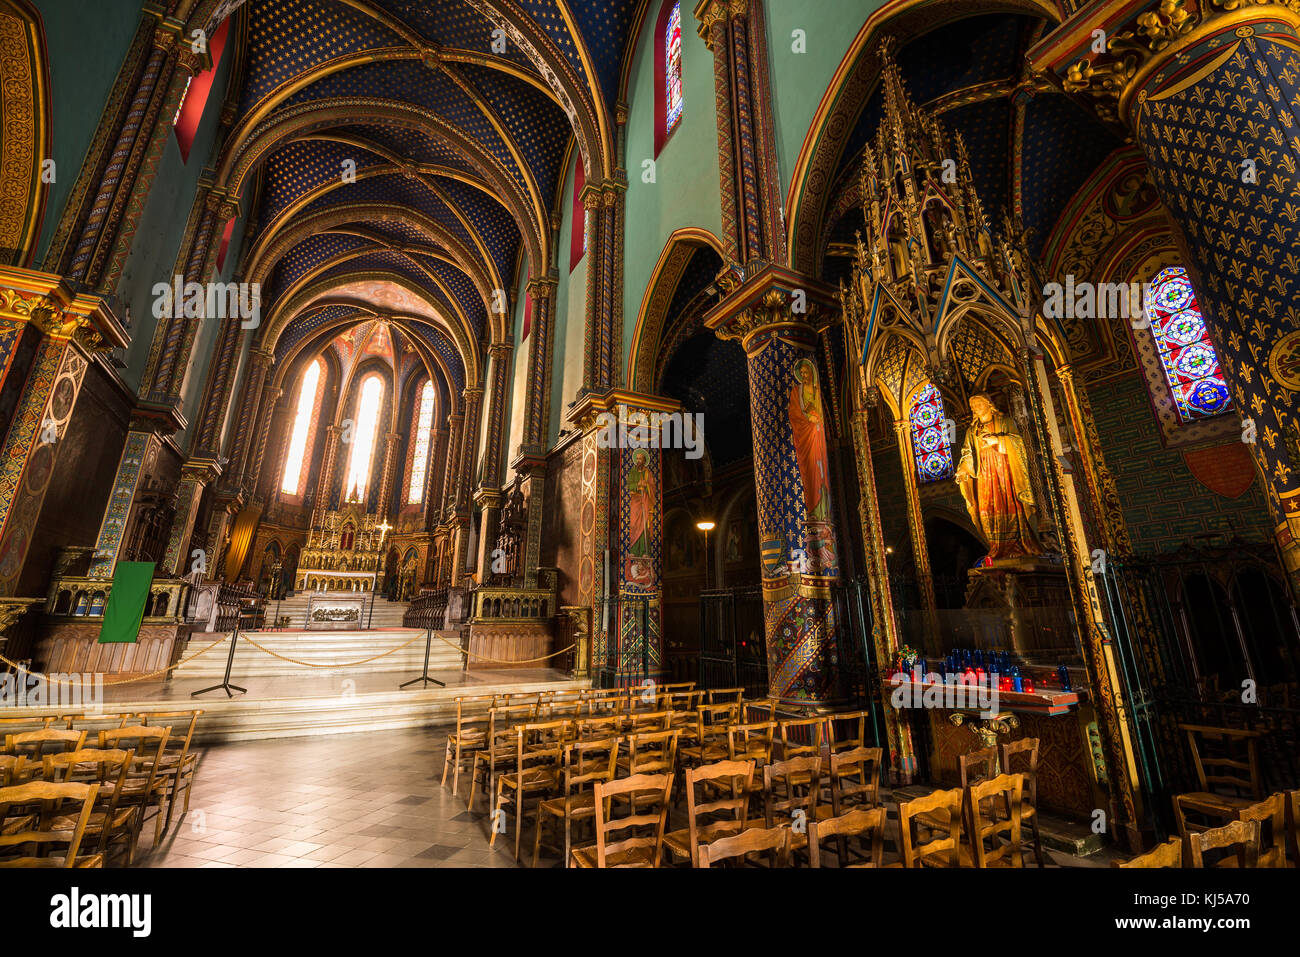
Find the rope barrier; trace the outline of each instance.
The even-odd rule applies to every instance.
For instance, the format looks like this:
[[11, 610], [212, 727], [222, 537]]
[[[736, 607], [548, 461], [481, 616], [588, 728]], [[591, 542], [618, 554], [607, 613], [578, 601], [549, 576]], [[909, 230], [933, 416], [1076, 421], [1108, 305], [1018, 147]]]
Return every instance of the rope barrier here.
[[566, 653], [576, 647], [576, 643], [572, 644], [561, 650], [551, 654], [529, 659], [500, 659], [471, 652], [452, 642], [435, 632], [435, 636], [441, 641], [462, 653], [480, 660], [496, 663], [507, 664], [523, 664], [534, 663], [547, 660]]
[[254, 647], [273, 657], [306, 667], [323, 668], [341, 668], [352, 667], [374, 661], [392, 654], [406, 647], [423, 636], [418, 634], [411, 639], [387, 651], [369, 658], [354, 662], [340, 663], [313, 663], [279, 654], [261, 645], [249, 637], [247, 633], [241, 633], [240, 637]]
[[[175, 663], [149, 673], [138, 675], [115, 681], [104, 680], [104, 685], [123, 685], [149, 679], [177, 668], [207, 652], [226, 639], [222, 637], [217, 639], [207, 646], [194, 654], [186, 657]], [[26, 668], [0, 654], [0, 661], [24, 673], [31, 674]], [[80, 680], [51, 679], [47, 674], [44, 680], [63, 685], [81, 684]]]

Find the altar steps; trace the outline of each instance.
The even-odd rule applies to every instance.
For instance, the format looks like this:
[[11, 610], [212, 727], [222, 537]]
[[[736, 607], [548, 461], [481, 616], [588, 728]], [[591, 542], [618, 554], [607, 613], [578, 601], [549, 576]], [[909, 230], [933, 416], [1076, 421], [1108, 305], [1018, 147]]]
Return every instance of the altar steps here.
[[[324, 676], [406, 673], [419, 673], [423, 666], [426, 641], [422, 630], [398, 628], [356, 632], [303, 631], [252, 632], [237, 641], [231, 679], [238, 684], [240, 677], [284, 677], [317, 674]], [[225, 636], [216, 646], [174, 670], [176, 679], [205, 678], [220, 680], [224, 672], [229, 650], [229, 636]], [[460, 671], [462, 664], [458, 633], [443, 631], [435, 634], [430, 647], [430, 671]], [[196, 632], [180, 655], [182, 659], [199, 651], [219, 636]], [[405, 647], [372, 661], [364, 661], [399, 647], [405, 643]], [[311, 662], [315, 668], [294, 663], [283, 658]], [[284, 658], [276, 657], [254, 646], [250, 640]]]
[[[381, 596], [374, 598], [368, 594], [361, 615], [360, 627], [375, 630], [384, 630], [402, 627], [404, 616], [410, 602], [389, 601]], [[265, 607], [267, 627], [274, 627], [281, 618], [289, 618], [286, 628], [305, 630], [308, 625], [308, 607], [311, 593], [303, 592], [284, 599], [267, 601]]]

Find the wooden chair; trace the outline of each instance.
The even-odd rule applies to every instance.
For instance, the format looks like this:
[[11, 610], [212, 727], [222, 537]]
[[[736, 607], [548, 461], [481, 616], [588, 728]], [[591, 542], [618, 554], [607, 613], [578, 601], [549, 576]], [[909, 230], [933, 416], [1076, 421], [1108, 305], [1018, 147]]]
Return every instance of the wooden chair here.
[[1287, 822], [1290, 852], [1290, 858], [1289, 867], [1300, 867], [1300, 790], [1293, 790], [1287, 793]]
[[[841, 815], [810, 822], [808, 828], [809, 865], [814, 868], [821, 867], [821, 843], [833, 838], [837, 841], [837, 862], [840, 867], [866, 868], [882, 866], [884, 833], [887, 819], [887, 812], [885, 807], [874, 807], [854, 810]], [[859, 854], [859, 860], [849, 864], [849, 841], [856, 838], [862, 844], [870, 843], [870, 854]]]
[[1260, 850], [1257, 866], [1261, 868], [1286, 868], [1287, 802], [1286, 795], [1279, 791], [1262, 801], [1240, 811], [1238, 821], [1258, 821], [1261, 827]]
[[[1187, 735], [1198, 782], [1199, 790], [1174, 796], [1174, 805], [1180, 835], [1186, 838], [1191, 832], [1214, 827], [1213, 822], [1227, 822], [1235, 819], [1241, 810], [1263, 799], [1258, 757], [1258, 732], [1196, 725], [1180, 725]], [[1189, 819], [1189, 815], [1211, 819], [1209, 824]]]
[[730, 725], [727, 729], [728, 758], [733, 761], [754, 760], [760, 767], [770, 763], [775, 740], [776, 723], [768, 721], [755, 723]]
[[703, 704], [696, 708], [696, 719], [694, 727], [687, 735], [688, 742], [678, 748], [683, 762], [689, 766], [697, 766], [731, 758], [726, 729], [731, 724], [736, 723], [739, 707], [736, 703]]
[[144, 725], [185, 725], [185, 734], [168, 736], [168, 749], [163, 754], [160, 770], [164, 777], [167, 801], [167, 812], [163, 828], [165, 833], [170, 826], [176, 802], [183, 789], [184, 793], [183, 815], [188, 813], [191, 793], [197, 770], [199, 755], [192, 747], [197, 721], [204, 712], [200, 709], [189, 711], [166, 711], [142, 713], [140, 723]]
[[[572, 862], [580, 868], [655, 867], [659, 865], [672, 788], [673, 774], [635, 775], [610, 782], [597, 782], [594, 787], [596, 844], [590, 847], [574, 848], [571, 853]], [[625, 817], [613, 817], [617, 797], [625, 799], [629, 811]], [[653, 835], [635, 833], [645, 829], [653, 829]]]
[[584, 691], [584, 699], [587, 715], [592, 716], [624, 714], [628, 706], [628, 696], [625, 690], [617, 689], [601, 689]]
[[631, 721], [630, 728], [630, 733], [641, 733], [670, 730], [672, 712], [665, 710], [646, 711], [632, 712], [629, 716]]
[[593, 717], [580, 717], [574, 724], [574, 741], [603, 740], [621, 735], [624, 725], [624, 718], [619, 715], [608, 715]]
[[448, 733], [441, 784], [445, 788], [448, 773], [452, 772], [453, 787], [452, 794], [457, 796], [460, 773], [466, 762], [472, 763], [474, 753], [485, 746], [488, 727], [488, 712], [498, 704], [498, 695], [483, 695], [465, 696], [455, 697], [456, 709], [456, 720], [454, 730]]
[[[970, 844], [973, 851], [973, 863], [976, 868], [1001, 867], [1022, 868], [1023, 864], [1021, 841], [1024, 775], [1004, 773], [989, 780], [970, 785], [966, 790], [966, 805], [971, 816]], [[999, 808], [1007, 808], [1006, 816], [998, 813]], [[986, 841], [991, 841], [992, 847], [986, 846]]]
[[497, 835], [501, 833], [507, 806], [514, 806], [515, 815], [515, 860], [519, 859], [522, 830], [526, 802], [531, 795], [548, 795], [558, 790], [562, 773], [561, 764], [571, 723], [566, 720], [525, 724], [516, 728], [516, 738], [514, 772], [497, 775], [489, 847], [494, 846]]
[[870, 711], [856, 711], [827, 715], [829, 750], [834, 753], [870, 746], [867, 735], [867, 724], [873, 717]]
[[580, 692], [558, 692], [543, 706], [539, 706], [539, 712], [538, 717], [548, 721], [554, 721], [563, 720], [574, 721], [582, 716], [584, 704]]
[[1224, 850], [1228, 852], [1218, 865], [1212, 864], [1208, 866], [1226, 866], [1229, 859], [1241, 868], [1253, 868], [1257, 866], [1259, 851], [1261, 825], [1259, 820], [1242, 821], [1238, 820], [1222, 827], [1193, 832], [1187, 837], [1191, 868], [1206, 868], [1205, 853], [1212, 850]]
[[119, 806], [139, 808], [130, 854], [133, 859], [139, 832], [150, 816], [155, 820], [154, 844], [161, 838], [164, 821], [163, 805], [167, 795], [167, 775], [161, 773], [162, 760], [171, 731], [170, 727], [135, 725], [122, 728], [105, 730], [99, 733], [99, 748], [104, 750], [117, 749], [128, 749], [134, 752], [130, 773], [119, 788]]
[[[66, 844], [67, 852], [59, 856], [0, 858], [0, 867], [32, 868], [43, 867], [103, 867], [103, 856], [98, 854], [79, 856], [78, 852], [94, 807], [98, 786], [94, 784], [58, 783], [43, 781], [34, 781], [0, 789], [0, 823], [8, 816], [11, 807], [28, 808], [40, 804], [40, 813], [29, 815], [23, 812], [22, 819], [30, 823], [23, 829], [11, 831], [0, 827], [0, 849], [31, 844], [44, 846]], [[54, 828], [55, 814], [65, 802], [80, 802], [71, 832]]]
[[808, 847], [808, 825], [820, 817], [832, 817], [830, 806], [820, 805], [822, 757], [818, 756], [804, 756], [767, 764], [763, 769], [763, 810], [766, 827], [790, 826], [794, 831], [790, 847], [791, 853]]
[[748, 807], [755, 767], [754, 760], [728, 760], [686, 770], [685, 775], [685, 788], [687, 804], [687, 827], [665, 834], [664, 846], [674, 858], [689, 860], [692, 867], [699, 866], [698, 850], [701, 845], [717, 838], [741, 833], [748, 825]]
[[880, 804], [880, 790], [883, 765], [883, 748], [861, 747], [830, 754], [829, 782], [831, 807], [837, 817], [853, 806], [871, 808]]
[[782, 759], [809, 756], [817, 756], [822, 753], [823, 737], [826, 722], [824, 718], [787, 719], [778, 722], [780, 730]]
[[25, 755], [14, 755], [2, 754], [0, 758], [0, 787], [8, 787], [22, 783], [30, 775], [28, 760]]
[[724, 703], [738, 705], [744, 702], [744, 688], [735, 688], [713, 689], [707, 690], [707, 704], [719, 704]]
[[[898, 803], [901, 860], [896, 866], [914, 868], [926, 866], [959, 867], [961, 847], [964, 793], [961, 789], [935, 791], [928, 796]], [[929, 831], [928, 839], [922, 840], [922, 831]]]
[[1039, 738], [1024, 738], [1016, 741], [1003, 743], [1000, 747], [1001, 769], [1007, 773], [1024, 773], [1025, 785], [1022, 800], [1022, 825], [1028, 825], [1032, 834], [1035, 858], [1038, 867], [1045, 867], [1036, 808], [1036, 776], [1039, 760]]
[[1111, 867], [1118, 868], [1181, 868], [1183, 864], [1183, 840], [1174, 838], [1144, 854], [1135, 857], [1126, 862], [1114, 862]]
[[769, 828], [750, 828], [734, 836], [721, 838], [698, 849], [699, 868], [708, 868], [723, 861], [739, 859], [743, 866], [748, 855], [755, 853], [769, 853], [773, 855], [773, 866], [784, 867], [789, 865], [792, 831], [787, 827]]
[[58, 729], [48, 727], [37, 730], [6, 735], [4, 752], [8, 754], [27, 756], [30, 761], [37, 763], [47, 754], [79, 749], [83, 747], [87, 734], [85, 730]]
[[0, 717], [0, 743], [4, 742], [8, 735], [34, 730], [48, 729], [56, 719], [52, 714], [47, 716], [9, 717]]
[[614, 781], [620, 743], [616, 736], [595, 740], [579, 740], [564, 747], [561, 796], [540, 801], [537, 807], [535, 841], [532, 866], [537, 867], [540, 852], [543, 829], [548, 819], [555, 818], [563, 821], [564, 839], [562, 859], [566, 868], [571, 867], [572, 829], [574, 822], [595, 819], [594, 784]]
[[[97, 799], [84, 831], [84, 838], [98, 841], [97, 852], [110, 859], [112, 847], [118, 848], [128, 867], [133, 863], [133, 851], [136, 841], [138, 807], [133, 806], [119, 807], [134, 756], [131, 750], [86, 748], [75, 751], [46, 756], [43, 760], [43, 780], [55, 783], [96, 784]], [[69, 830], [76, 825], [71, 815], [57, 815], [51, 823], [52, 830]]]
[[657, 731], [631, 734], [627, 736], [627, 755], [618, 759], [619, 773], [629, 776], [668, 773], [671, 777], [675, 772], [679, 743], [679, 731]]
[[495, 792], [497, 775], [514, 761], [515, 726], [533, 721], [537, 713], [537, 703], [519, 705], [509, 704], [490, 708], [488, 716], [488, 730], [482, 747], [474, 752], [471, 767], [471, 786], [467, 801], [467, 807], [472, 810], [477, 789], [481, 781], [490, 810], [492, 797]]

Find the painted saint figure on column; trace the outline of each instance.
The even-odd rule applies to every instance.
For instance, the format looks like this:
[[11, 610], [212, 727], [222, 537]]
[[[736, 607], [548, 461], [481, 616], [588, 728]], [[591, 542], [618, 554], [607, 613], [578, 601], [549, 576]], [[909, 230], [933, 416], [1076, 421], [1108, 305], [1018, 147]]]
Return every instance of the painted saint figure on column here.
[[965, 438], [955, 476], [972, 520], [989, 545], [988, 560], [1038, 556], [1043, 552], [1031, 520], [1035, 505], [1023, 439], [1011, 417], [1000, 412], [986, 394], [971, 396], [969, 403], [974, 418]]
[[648, 451], [642, 447], [632, 451], [632, 463], [627, 474], [627, 485], [629, 498], [628, 535], [628, 555], [625, 566], [625, 579], [630, 582], [645, 583], [654, 580], [652, 560], [651, 538], [656, 492]]
[[795, 381], [790, 394], [789, 415], [798, 465], [803, 487], [807, 521], [828, 521], [830, 517], [828, 460], [823, 409], [816, 369], [811, 359], [801, 359], [794, 366]]

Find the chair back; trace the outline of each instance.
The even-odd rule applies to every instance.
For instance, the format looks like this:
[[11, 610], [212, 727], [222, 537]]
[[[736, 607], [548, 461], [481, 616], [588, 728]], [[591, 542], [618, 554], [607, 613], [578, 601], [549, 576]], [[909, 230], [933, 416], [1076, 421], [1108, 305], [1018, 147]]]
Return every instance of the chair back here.
[[736, 702], [705, 703], [697, 706], [694, 734], [697, 743], [703, 744], [722, 741], [726, 734], [727, 726], [738, 722], [739, 706]]
[[[741, 832], [747, 827], [749, 796], [752, 789], [755, 765], [753, 760], [728, 760], [689, 769], [685, 773], [688, 826], [688, 843], [692, 866], [699, 866], [699, 846], [716, 838]], [[715, 793], [711, 800], [709, 790]]]
[[721, 838], [700, 847], [698, 851], [699, 867], [707, 868], [726, 860], [741, 859], [742, 864], [748, 854], [766, 852], [773, 854], [775, 867], [788, 867], [793, 832], [787, 827], [770, 828], [750, 828], [734, 836]]
[[1241, 810], [1238, 819], [1242, 821], [1257, 821], [1261, 824], [1260, 851], [1257, 866], [1263, 868], [1286, 868], [1286, 823], [1287, 811], [1285, 794], [1278, 792], [1262, 801]]
[[1200, 790], [1221, 794], [1226, 793], [1258, 799], [1263, 798], [1258, 756], [1258, 732], [1244, 730], [1185, 724], [1180, 726], [1187, 735]]
[[633, 733], [628, 735], [629, 761], [629, 775], [637, 775], [667, 773], [671, 776], [675, 770], [679, 731], [654, 731], [653, 732]]
[[830, 757], [830, 774], [832, 805], [834, 813], [838, 816], [850, 805], [860, 804], [866, 807], [873, 807], [880, 804], [880, 790], [883, 762], [883, 749], [878, 747], [858, 747], [850, 750], [832, 753]]
[[[926, 866], [959, 867], [962, 825], [963, 790], [957, 789], [935, 791], [928, 796], [898, 803], [902, 861], [903, 867], [912, 868]], [[922, 841], [920, 831], [924, 828], [930, 830], [930, 838]], [[923, 825], [917, 818], [923, 813], [931, 823]]]
[[1178, 838], [1174, 838], [1144, 854], [1137, 856], [1126, 862], [1114, 862], [1111, 867], [1122, 868], [1181, 868], [1183, 864], [1183, 841]]
[[[40, 814], [22, 818], [26, 829], [0, 829], [0, 848], [29, 844], [44, 845], [67, 843], [67, 854], [62, 866], [69, 868], [75, 867], [78, 852], [94, 807], [99, 788], [98, 784], [61, 783], [42, 781], [33, 781], [19, 785], [0, 788], [0, 821], [9, 815], [10, 807], [31, 807], [40, 804]], [[64, 801], [80, 803], [71, 835], [64, 829], [54, 829], [53, 824], [60, 807]], [[0, 867], [22, 867], [41, 866], [41, 859], [22, 858], [15, 860], [0, 860]]]
[[87, 734], [86, 730], [57, 729], [46, 727], [39, 730], [29, 731], [6, 735], [4, 752], [17, 755], [23, 754], [33, 761], [38, 761], [47, 754], [80, 749], [84, 744]]
[[754, 760], [763, 764], [768, 764], [771, 760], [777, 726], [775, 722], [766, 721], [746, 724], [732, 724], [727, 727], [728, 751], [731, 760]]
[[834, 753], [868, 746], [867, 733], [868, 721], [873, 718], [870, 711], [858, 711], [828, 715], [827, 720], [830, 750]]
[[25, 755], [0, 754], [0, 787], [8, 787], [22, 782], [28, 775], [28, 760]]
[[976, 784], [982, 783], [990, 780], [997, 776], [998, 749], [993, 747], [968, 752], [959, 756], [958, 764], [961, 786], [964, 789]]
[[783, 759], [821, 754], [824, 730], [826, 722], [824, 718], [790, 719], [779, 722], [782, 750], [781, 755]]
[[131, 774], [147, 778], [144, 794], [148, 795], [153, 789], [171, 731], [170, 727], [136, 725], [115, 729], [104, 730], [99, 733], [99, 745], [100, 749], [129, 748], [134, 750]]
[[[1024, 866], [1021, 851], [1021, 806], [1023, 797], [1024, 775], [1004, 773], [985, 781], [968, 785], [966, 804], [971, 816], [972, 831], [970, 837], [976, 867], [1005, 866], [1016, 868]], [[999, 806], [1007, 808], [1008, 816], [1004, 818], [996, 812]], [[987, 848], [984, 841], [991, 839], [993, 847]]]
[[[666, 773], [657, 775], [638, 774], [608, 782], [597, 782], [594, 787], [596, 843], [597, 868], [629, 866], [657, 867], [660, 859], [672, 785], [673, 774]], [[617, 805], [612, 798], [625, 794], [629, 799], [625, 805], [629, 813], [620, 817], [613, 816]], [[653, 828], [653, 834], [638, 833]]]
[[1291, 865], [1300, 869], [1300, 789], [1287, 792], [1287, 818], [1288, 840], [1291, 858]]
[[1007, 773], [1023, 773], [1025, 777], [1023, 800], [1031, 807], [1036, 807], [1036, 777], [1039, 760], [1039, 749], [1040, 743], [1038, 738], [1023, 738], [1018, 740], [1001, 744], [1000, 748], [1001, 770]]
[[[880, 867], [883, 855], [883, 844], [887, 813], [885, 807], [873, 807], [853, 810], [841, 815], [819, 821], [813, 820], [808, 825], [809, 866], [816, 868], [821, 866], [821, 842], [834, 838], [838, 843], [837, 861], [840, 867]], [[851, 838], [856, 838], [865, 843], [869, 840], [870, 844], [869, 858], [854, 864], [848, 864], [847, 841]]]
[[615, 778], [619, 748], [619, 738], [613, 736], [602, 739], [578, 740], [565, 746], [563, 762], [563, 796], [567, 797], [582, 791], [598, 782], [609, 782]]
[[763, 769], [763, 781], [764, 813], [766, 826], [791, 825], [801, 817], [803, 826], [816, 819], [821, 790], [822, 757], [818, 756], [804, 756], [767, 764]]
[[744, 688], [724, 688], [722, 689], [709, 689], [707, 693], [707, 703], [713, 704], [727, 703], [737, 705], [741, 704], [744, 700]]
[[[1237, 865], [1242, 868], [1253, 868], [1257, 866], [1260, 842], [1261, 823], [1258, 819], [1247, 821], [1234, 821], [1222, 827], [1190, 833], [1188, 839], [1191, 868], [1213, 867], [1228, 857], [1235, 855]], [[1217, 863], [1206, 864], [1206, 851], [1227, 851]]]
[[670, 730], [672, 712], [665, 710], [655, 710], [651, 711], [636, 711], [631, 713], [631, 731], [635, 733]]

